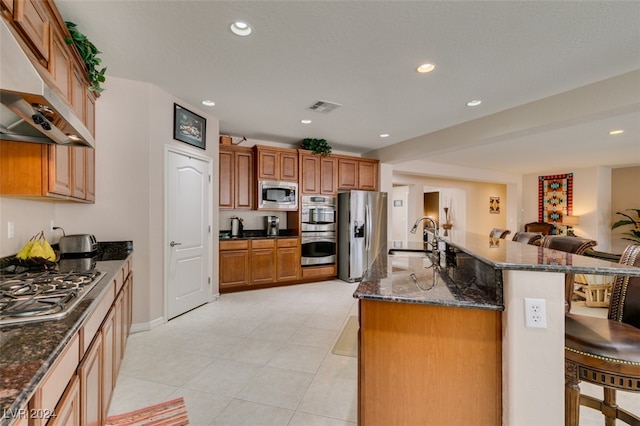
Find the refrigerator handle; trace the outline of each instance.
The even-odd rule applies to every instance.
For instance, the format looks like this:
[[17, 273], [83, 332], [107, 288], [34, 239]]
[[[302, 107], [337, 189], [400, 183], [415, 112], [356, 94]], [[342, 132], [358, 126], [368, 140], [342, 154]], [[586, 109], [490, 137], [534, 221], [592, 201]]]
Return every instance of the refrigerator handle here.
[[370, 205], [366, 203], [365, 208], [365, 223], [366, 227], [365, 238], [365, 248], [368, 252], [370, 249], [371, 234], [372, 230]]

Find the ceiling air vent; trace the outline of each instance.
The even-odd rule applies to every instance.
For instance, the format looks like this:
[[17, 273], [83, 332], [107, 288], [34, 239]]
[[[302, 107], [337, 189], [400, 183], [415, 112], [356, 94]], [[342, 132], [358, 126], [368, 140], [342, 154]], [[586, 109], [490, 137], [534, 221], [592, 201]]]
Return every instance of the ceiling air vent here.
[[332, 111], [341, 106], [340, 104], [320, 100], [308, 108], [308, 109], [321, 113], [328, 113]]

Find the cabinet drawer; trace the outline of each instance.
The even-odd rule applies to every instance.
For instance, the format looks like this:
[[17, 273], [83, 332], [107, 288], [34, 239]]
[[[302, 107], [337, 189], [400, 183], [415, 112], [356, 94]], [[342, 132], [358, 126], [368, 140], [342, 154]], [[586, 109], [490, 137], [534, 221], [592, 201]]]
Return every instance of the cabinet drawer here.
[[278, 239], [277, 242], [277, 247], [297, 247], [298, 243], [298, 239], [297, 238], [295, 239]]
[[88, 319], [83, 326], [80, 333], [81, 339], [81, 345], [82, 355], [86, 352], [88, 348], [106, 316], [115, 299], [115, 285], [113, 281], [108, 291], [106, 292], [96, 308], [90, 315]]
[[336, 269], [335, 265], [328, 265], [330, 266], [310, 267], [302, 268], [302, 278], [312, 278], [319, 277], [336, 276]]
[[79, 335], [76, 334], [63, 353], [53, 366], [34, 397], [31, 401], [30, 406], [31, 409], [54, 410], [65, 390], [69, 382], [74, 376], [77, 367], [80, 360], [79, 355]]
[[273, 239], [259, 239], [257, 240], [251, 240], [251, 248], [254, 249], [275, 248], [275, 240]]
[[241, 240], [239, 241], [221, 241], [219, 247], [220, 251], [231, 250], [241, 250], [245, 249], [245, 250], [249, 248], [249, 241], [247, 240]]

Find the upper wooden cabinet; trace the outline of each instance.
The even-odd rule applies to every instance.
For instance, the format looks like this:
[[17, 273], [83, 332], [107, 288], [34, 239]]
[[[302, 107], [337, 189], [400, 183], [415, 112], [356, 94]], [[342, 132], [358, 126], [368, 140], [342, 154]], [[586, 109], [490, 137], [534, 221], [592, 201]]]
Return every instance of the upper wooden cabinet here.
[[338, 189], [349, 190], [362, 190], [377, 191], [378, 187], [378, 160], [344, 157], [338, 158]]
[[315, 155], [307, 151], [300, 150], [300, 190], [302, 194], [311, 194], [334, 195], [337, 193], [338, 171], [337, 163], [338, 159], [330, 156]]
[[14, 0], [14, 10], [13, 19], [15, 24], [26, 36], [25, 40], [32, 48], [37, 55], [45, 61], [49, 60], [52, 15], [47, 9], [47, 5], [41, 0]]
[[255, 145], [257, 161], [257, 176], [258, 180], [289, 181], [294, 182], [298, 182], [298, 151], [293, 149], [276, 148]]
[[66, 101], [76, 115], [95, 137], [95, 105], [96, 94], [88, 90], [90, 83], [85, 70], [85, 65], [75, 47], [66, 43], [64, 39], [71, 36], [57, 8], [52, 0], [0, 0], [0, 7], [2, 11], [2, 19], [6, 19], [23, 50], [45, 82]]
[[29, 143], [0, 141], [0, 195], [27, 197], [47, 197], [77, 201], [90, 202], [95, 201], [95, 163], [94, 150], [90, 148], [71, 147], [63, 145], [48, 145]]
[[228, 146], [220, 146], [219, 177], [219, 207], [222, 209], [251, 209], [253, 206], [253, 191], [255, 186], [253, 176], [253, 169], [254, 157], [252, 148]]

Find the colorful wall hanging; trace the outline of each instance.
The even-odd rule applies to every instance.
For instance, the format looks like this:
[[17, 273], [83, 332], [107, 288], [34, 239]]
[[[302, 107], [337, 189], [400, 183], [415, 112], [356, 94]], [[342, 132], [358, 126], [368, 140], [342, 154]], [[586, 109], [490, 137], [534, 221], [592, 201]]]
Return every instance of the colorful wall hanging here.
[[500, 197], [490, 197], [490, 204], [489, 213], [494, 214], [499, 214], [500, 212]]
[[539, 176], [538, 188], [539, 192], [538, 205], [539, 209], [538, 216], [538, 221], [554, 224], [554, 229], [551, 234], [559, 234], [557, 225], [562, 223], [562, 218], [566, 215], [571, 215], [572, 211], [573, 197], [572, 193], [573, 185], [573, 173], [544, 176]]

